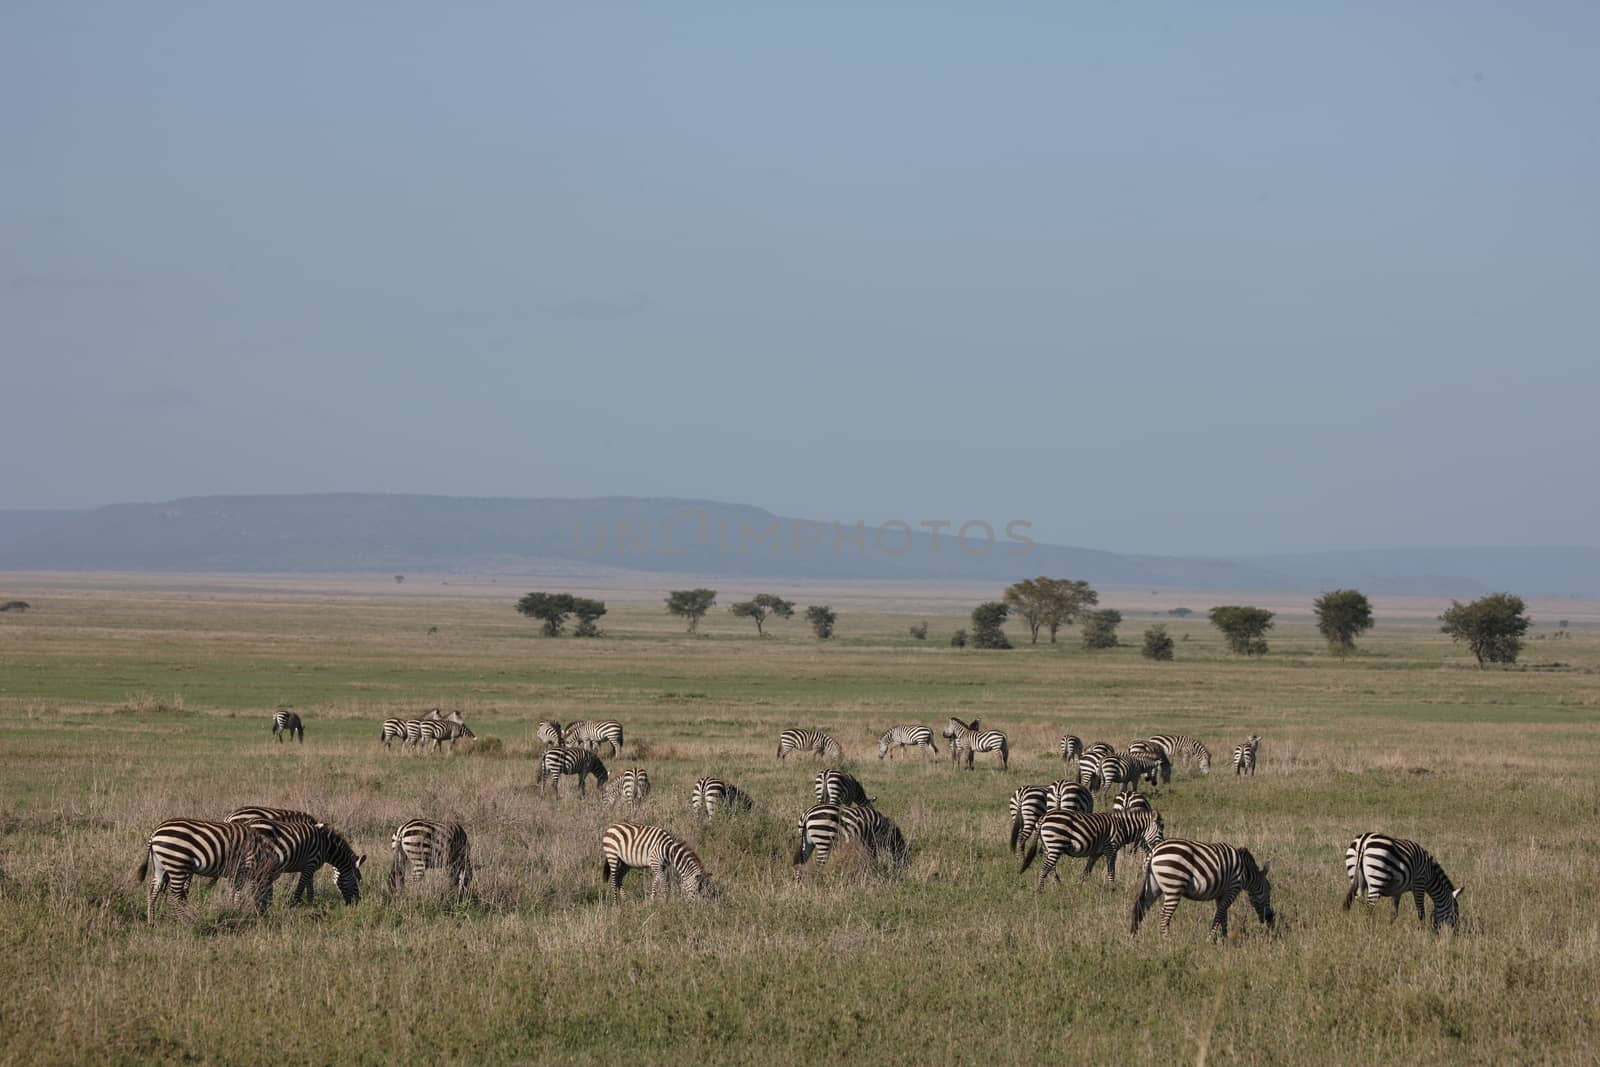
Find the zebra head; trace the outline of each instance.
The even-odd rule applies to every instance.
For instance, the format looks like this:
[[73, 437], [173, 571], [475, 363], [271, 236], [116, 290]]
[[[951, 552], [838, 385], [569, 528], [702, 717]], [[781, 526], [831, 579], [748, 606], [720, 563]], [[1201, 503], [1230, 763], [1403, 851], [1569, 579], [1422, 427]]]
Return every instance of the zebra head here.
[[685, 898], [700, 901], [710, 900], [720, 895], [720, 890], [714, 883], [709, 873], [702, 870], [691, 872], [685, 872], [679, 881]]
[[1158, 812], [1148, 822], [1141, 837], [1141, 841], [1146, 852], [1150, 852], [1165, 839], [1164, 830], [1164, 819]]
[[1203, 774], [1208, 774], [1210, 769], [1211, 761], [1210, 751], [1202, 747], [1199, 752], [1198, 759], [1198, 769]]
[[827, 759], [843, 760], [842, 749], [835, 739], [827, 735], [823, 750], [823, 757]]
[[879, 740], [879, 756], [880, 760], [884, 759], [889, 751], [893, 730], [883, 733]]
[[1240, 849], [1239, 853], [1245, 869], [1245, 888], [1252, 906], [1262, 922], [1270, 928], [1274, 928], [1276, 916], [1271, 904], [1270, 864], [1258, 867], [1252, 854], [1247, 849]]
[[[1444, 888], [1449, 892], [1436, 897], [1432, 914], [1432, 923], [1435, 931], [1443, 924], [1454, 930], [1458, 928], [1459, 918], [1459, 897], [1465, 887], [1452, 887], [1450, 880], [1441, 869], [1440, 874]], [[1441, 908], [1441, 901], [1446, 905]]]
[[316, 832], [325, 838], [324, 854], [326, 859], [336, 870], [336, 884], [346, 905], [352, 905], [359, 901], [362, 869], [366, 860], [366, 854], [357, 855], [343, 835], [322, 823], [316, 823]]

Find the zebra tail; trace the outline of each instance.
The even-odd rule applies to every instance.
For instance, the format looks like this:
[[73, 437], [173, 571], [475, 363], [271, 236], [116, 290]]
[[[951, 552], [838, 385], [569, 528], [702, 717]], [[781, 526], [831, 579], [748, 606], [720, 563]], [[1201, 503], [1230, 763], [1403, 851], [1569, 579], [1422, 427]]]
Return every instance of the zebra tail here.
[[1033, 861], [1036, 857], [1039, 851], [1039, 846], [1037, 840], [1030, 839], [1024, 854], [1023, 861], [1018, 873], [1026, 872]]
[[1158, 893], [1153, 876], [1153, 864], [1148, 854], [1145, 861], [1142, 883], [1133, 903], [1130, 932], [1136, 936], [1139, 925], [1142, 921], [1150, 903], [1153, 903]]
[[1014, 818], [1011, 823], [1011, 828], [1009, 838], [1009, 847], [1011, 851], [1016, 852], [1018, 848], [1019, 838], [1021, 830], [1021, 819]]
[[136, 883], [142, 883], [145, 879], [149, 871], [150, 859], [150, 852], [147, 846], [147, 850], [136, 871], [135, 879]]
[[1365, 875], [1365, 849], [1364, 845], [1358, 848], [1351, 892], [1347, 896], [1344, 906], [1348, 910], [1354, 898], [1358, 896], [1364, 903], [1368, 898], [1368, 887]]

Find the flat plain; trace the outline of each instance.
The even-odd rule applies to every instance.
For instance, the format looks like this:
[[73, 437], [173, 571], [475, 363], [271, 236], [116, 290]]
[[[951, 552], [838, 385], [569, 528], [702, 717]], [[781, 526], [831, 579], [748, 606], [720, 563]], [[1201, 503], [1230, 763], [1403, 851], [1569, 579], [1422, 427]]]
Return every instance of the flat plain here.
[[[617, 598], [602, 640], [545, 639], [509, 605], [532, 581], [479, 590], [194, 579], [38, 582], [7, 576], [33, 610], [0, 616], [0, 931], [11, 981], [0, 1003], [0, 1059], [8, 1063], [186, 1060], [217, 1062], [814, 1062], [829, 1056], [887, 1063], [1086, 1061], [1317, 1063], [1431, 1058], [1451, 1062], [1593, 1062], [1600, 1053], [1600, 834], [1600, 634], [1529, 642], [1521, 669], [1481, 671], [1418, 613], [1381, 619], [1354, 658], [1331, 658], [1307, 621], [1285, 618], [1263, 660], [1230, 658], [1204, 621], [1163, 619], [1179, 642], [1174, 663], [1145, 662], [1135, 646], [1154, 609], [1129, 610], [1119, 650], [1087, 653], [1068, 630], [1060, 643], [984, 653], [947, 646], [961, 618], [936, 590], [842, 600], [838, 637], [818, 643], [797, 617], [764, 638], [720, 608], [693, 637], [643, 595]], [[1121, 745], [1160, 730], [1203, 737], [1216, 758], [1209, 776], [1183, 767], [1155, 798], [1170, 835], [1243, 844], [1271, 866], [1279, 929], [1268, 933], [1241, 900], [1225, 944], [1209, 940], [1210, 905], [1185, 902], [1165, 938], [1150, 919], [1135, 940], [1127, 932], [1140, 863], [1126, 854], [1115, 887], [1067, 860], [1061, 882], [1038, 889], [1005, 846], [1005, 799], [1016, 786], [1062, 776], [1055, 741], [1065, 732]], [[168, 910], [150, 927], [135, 871], [151, 828], [168, 816], [218, 817], [247, 802], [303, 807], [342, 829], [370, 859], [361, 903], [343, 907], [324, 869], [315, 906], [252, 915], [217, 890], [197, 889], [191, 921]], [[773, 758], [780, 728], [820, 725], [842, 740], [846, 763], [912, 842], [909, 872], [890, 881], [851, 859], [794, 877], [795, 818], [809, 804], [814, 760]], [[1342, 911], [1344, 844], [1365, 829], [1420, 839], [1463, 887], [1463, 930], [1435, 936], [1406, 908]], [[642, 812], [535, 789], [533, 723], [540, 718], [620, 718], [628, 734], [622, 765], [648, 767], [655, 790]], [[689, 838], [724, 891], [715, 902], [647, 901], [634, 873], [618, 906], [601, 896], [599, 834], [610, 821], [646, 817]], [[430, 886], [386, 900], [390, 833], [418, 815], [461, 819], [480, 865], [471, 900], [458, 906]], [[1009, 733], [1012, 769], [956, 770], [942, 758], [878, 760], [875, 737], [896, 722], [940, 724], [956, 713]], [[386, 753], [377, 741], [381, 719], [460, 707], [480, 741], [451, 755]], [[692, 780], [715, 772], [755, 797], [753, 813], [702, 825], [687, 810]], [[1263, 736], [1258, 776], [1236, 780], [1227, 764], [1232, 744], [1253, 732]], [[305, 744], [272, 742], [270, 714], [291, 704], [306, 720]], [[921, 618], [932, 628], [924, 643], [906, 633]], [[1542, 634], [1555, 619], [1535, 605]]]

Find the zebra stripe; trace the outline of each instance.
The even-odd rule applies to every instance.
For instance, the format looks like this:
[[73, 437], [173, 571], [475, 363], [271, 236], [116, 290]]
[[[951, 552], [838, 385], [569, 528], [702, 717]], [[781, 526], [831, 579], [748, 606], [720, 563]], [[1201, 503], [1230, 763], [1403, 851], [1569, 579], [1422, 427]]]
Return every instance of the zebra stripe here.
[[560, 747], [563, 743], [563, 729], [559, 721], [542, 719], [536, 724], [535, 737], [538, 742], [546, 747]]
[[1037, 785], [1025, 785], [1014, 791], [1008, 800], [1009, 836], [1009, 848], [1014, 853], [1031, 839], [1035, 831], [1037, 822], [1047, 811], [1048, 787]]
[[854, 841], [861, 843], [875, 864], [886, 856], [893, 871], [903, 871], [909, 860], [909, 851], [903, 835], [894, 822], [869, 805], [851, 804], [818, 804], [808, 809], [797, 822], [800, 840], [794, 859], [796, 869], [815, 854], [818, 867], [823, 866], [839, 843]]
[[1257, 763], [1258, 752], [1261, 736], [1253, 735], [1234, 747], [1233, 754], [1233, 760], [1236, 776], [1243, 774], [1254, 775]]
[[1046, 798], [1046, 806], [1049, 811], [1069, 810], [1089, 813], [1094, 810], [1093, 794], [1073, 779], [1059, 779], [1048, 787]]
[[1228, 910], [1239, 892], [1245, 892], [1261, 921], [1270, 928], [1275, 924], [1268, 865], [1259, 866], [1249, 850], [1220, 843], [1201, 843], [1183, 839], [1171, 839], [1155, 846], [1146, 861], [1143, 884], [1133, 906], [1131, 933], [1136, 935], [1145, 914], [1158, 895], [1162, 897], [1160, 926], [1164, 935], [1181, 899], [1217, 901], [1211, 930], [1226, 939]]
[[780, 732], [777, 754], [778, 760], [785, 760], [790, 752], [805, 752], [836, 760], [843, 760], [842, 750], [836, 740], [826, 733], [815, 729], [790, 728]]
[[703, 777], [696, 781], [692, 789], [690, 805], [691, 812], [708, 818], [720, 810], [730, 813], [750, 810], [753, 805], [751, 798], [736, 786], [719, 778]]
[[871, 804], [873, 799], [866, 796], [864, 789], [857, 779], [847, 773], [834, 769], [824, 769], [818, 773], [814, 782], [814, 795], [818, 803], [847, 804], [854, 803]]
[[651, 870], [650, 899], [668, 890], [668, 873], [676, 875], [685, 898], [704, 899], [715, 894], [710, 878], [697, 854], [688, 845], [661, 826], [619, 823], [608, 827], [602, 836], [603, 881], [613, 892], [613, 900], [620, 901], [622, 879], [631, 868]]
[[890, 755], [890, 746], [897, 746], [896, 750], [902, 752], [907, 747], [916, 746], [926, 748], [934, 754], [938, 752], [931, 729], [922, 725], [902, 725], [893, 727], [879, 738], [880, 760]]
[[1211, 758], [1210, 750], [1200, 740], [1188, 735], [1176, 735], [1158, 734], [1147, 739], [1148, 743], [1157, 746], [1166, 752], [1169, 761], [1180, 756], [1186, 764], [1191, 759], [1196, 762], [1201, 773], [1209, 773]]
[[973, 769], [975, 755], [980, 752], [995, 752], [999, 753], [1001, 769], [1008, 769], [1009, 749], [1007, 737], [1001, 730], [980, 730], [980, 721], [975, 719], [969, 725], [956, 717], [950, 717], [942, 733], [950, 742], [952, 765], [958, 763], [964, 752], [966, 769]]
[[1142, 792], [1132, 791], [1134, 792], [1119, 793], [1115, 798], [1113, 804], [1113, 813], [1124, 812], [1155, 811], [1148, 796]]
[[1132, 758], [1123, 754], [1112, 754], [1101, 758], [1098, 770], [1103, 792], [1110, 789], [1114, 785], [1120, 785], [1119, 793], [1133, 791], [1144, 774], [1143, 766]]
[[1068, 734], [1061, 737], [1058, 746], [1061, 757], [1064, 762], [1075, 762], [1082, 756], [1083, 744], [1081, 739], [1075, 735]]
[[392, 740], [400, 740], [404, 748], [407, 738], [406, 720], [395, 718], [384, 719], [381, 729], [380, 740], [386, 749], [391, 747]]
[[1129, 745], [1126, 756], [1140, 765], [1143, 777], [1153, 786], [1160, 784], [1171, 784], [1172, 768], [1170, 757], [1165, 749], [1148, 741], [1135, 741]]
[[1098, 861], [1104, 857], [1107, 866], [1108, 882], [1114, 886], [1116, 858], [1123, 847], [1134, 844], [1149, 850], [1164, 839], [1164, 825], [1160, 814], [1145, 812], [1113, 814], [1059, 811], [1046, 814], [1037, 825], [1038, 844], [1027, 851], [1019, 872], [1025, 872], [1040, 852], [1045, 858], [1036, 890], [1041, 888], [1052, 873], [1060, 881], [1057, 865], [1063, 855], [1089, 859], [1081, 876], [1087, 878]]
[[1078, 784], [1090, 792], [1100, 791], [1104, 783], [1101, 771], [1101, 765], [1102, 755], [1086, 753], [1078, 759]]
[[1437, 930], [1442, 924], [1456, 929], [1459, 917], [1458, 898], [1464, 887], [1456, 887], [1432, 855], [1415, 841], [1395, 838], [1381, 833], [1364, 833], [1352, 841], [1346, 852], [1345, 865], [1350, 884], [1342, 906], [1347, 911], [1358, 896], [1374, 907], [1382, 897], [1393, 897], [1393, 919], [1398, 917], [1401, 900], [1407, 892], [1412, 894], [1419, 922], [1425, 919], [1424, 894], [1433, 901], [1432, 926]]
[[581, 746], [596, 750], [603, 743], [610, 745], [612, 758], [619, 756], [624, 742], [623, 728], [618, 720], [601, 720], [595, 721], [579, 720], [569, 723], [562, 731], [563, 744], [568, 747]]
[[303, 743], [304, 737], [304, 727], [300, 716], [296, 712], [279, 710], [274, 714], [272, 722], [272, 732], [276, 740], [281, 743], [290, 734], [296, 735], [298, 741]]
[[539, 769], [535, 780], [542, 794], [548, 784], [560, 797], [562, 777], [576, 777], [580, 796], [586, 796], [585, 781], [592, 774], [598, 787], [603, 790], [609, 777], [608, 772], [598, 755], [584, 748], [565, 746], [546, 750], [539, 757]]
[[463, 898], [474, 873], [468, 837], [461, 823], [414, 819], [399, 825], [392, 838], [393, 860], [388, 886], [391, 893], [405, 885], [408, 877], [420, 881], [427, 869], [445, 869], [455, 889], [458, 904]]
[[173, 818], [157, 826], [147, 840], [145, 856], [137, 870], [136, 881], [143, 881], [148, 873], [150, 878], [147, 894], [147, 923], [153, 923], [156, 900], [169, 891], [185, 919], [189, 913], [187, 901], [193, 877], [229, 878], [236, 896], [249, 887], [256, 911], [265, 911], [272, 879], [276, 877], [275, 856], [265, 837], [244, 824]]
[[648, 797], [651, 786], [647, 771], [642, 767], [628, 767], [604, 786], [604, 798], [612, 804], [620, 801], [632, 803], [641, 803]]
[[[267, 837], [278, 857], [277, 873], [299, 873], [300, 880], [291, 898], [291, 906], [301, 902], [312, 903], [314, 899], [314, 875], [326, 863], [336, 869], [336, 884], [346, 905], [359, 901], [361, 876], [366, 855], [357, 856], [345, 837], [306, 813], [282, 809], [246, 807], [227, 815], [226, 822], [246, 825]], [[266, 898], [270, 901], [271, 889], [269, 885]]]

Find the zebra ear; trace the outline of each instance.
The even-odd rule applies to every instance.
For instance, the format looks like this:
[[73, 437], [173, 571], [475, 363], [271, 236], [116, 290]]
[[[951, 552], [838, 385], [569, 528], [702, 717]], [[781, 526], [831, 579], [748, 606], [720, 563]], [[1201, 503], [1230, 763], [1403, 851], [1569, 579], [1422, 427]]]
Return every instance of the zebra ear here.
[[1263, 877], [1270, 875], [1270, 862], [1260, 868], [1260, 872]]
[[366, 854], [362, 854], [356, 858], [356, 866], [358, 870], [363, 866], [367, 858]]
[[1464, 885], [1455, 888], [1452, 893], [1452, 898], [1458, 899], [1461, 894], [1464, 890]]

